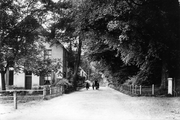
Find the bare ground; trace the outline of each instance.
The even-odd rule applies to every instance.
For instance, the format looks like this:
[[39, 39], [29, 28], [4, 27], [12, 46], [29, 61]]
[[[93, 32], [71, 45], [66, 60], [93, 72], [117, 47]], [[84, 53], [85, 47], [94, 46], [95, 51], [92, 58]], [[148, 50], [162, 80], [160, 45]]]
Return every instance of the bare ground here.
[[180, 120], [180, 97], [173, 98], [167, 97], [132, 97], [128, 96], [110, 88], [102, 87], [101, 86], [100, 90], [91, 90], [93, 89], [87, 90], [83, 89], [77, 92], [72, 93], [57, 97], [50, 100], [41, 101], [33, 101], [31, 102], [18, 104], [18, 109], [16, 110], [13, 109], [13, 104], [0, 104], [0, 120], [50, 120], [48, 119], [57, 120]]

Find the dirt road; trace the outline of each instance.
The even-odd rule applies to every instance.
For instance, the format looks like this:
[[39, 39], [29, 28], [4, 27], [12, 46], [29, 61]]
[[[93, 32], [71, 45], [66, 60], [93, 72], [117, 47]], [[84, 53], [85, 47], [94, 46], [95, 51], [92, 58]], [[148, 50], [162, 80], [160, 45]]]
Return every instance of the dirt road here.
[[[4, 110], [8, 110], [6, 111], [0, 112], [0, 120], [180, 120], [180, 98], [168, 98], [146, 97], [131, 97], [123, 94], [110, 88], [102, 87], [98, 90], [91, 90], [93, 89], [87, 90], [83, 89], [79, 91], [70, 94], [66, 94], [62, 96], [49, 100], [37, 102], [33, 102], [22, 104], [18, 106], [18, 110], [12, 110], [6, 109], [7, 106], [4, 106]], [[4, 105], [0, 105], [1, 111]]]

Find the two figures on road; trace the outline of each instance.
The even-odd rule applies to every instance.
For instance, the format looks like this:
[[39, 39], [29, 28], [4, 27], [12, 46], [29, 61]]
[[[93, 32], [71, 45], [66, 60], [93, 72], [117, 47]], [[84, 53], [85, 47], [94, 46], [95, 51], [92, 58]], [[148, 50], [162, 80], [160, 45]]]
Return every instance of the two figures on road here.
[[96, 90], [99, 89], [99, 85], [98, 81], [93, 81], [92, 87], [94, 91], [94, 88], [96, 88]]
[[[99, 85], [98, 81], [93, 81], [92, 84], [93, 91], [94, 89], [98, 90], [99, 89]], [[87, 91], [89, 89], [90, 85], [87, 81], [86, 84], [86, 86], [85, 84]]]

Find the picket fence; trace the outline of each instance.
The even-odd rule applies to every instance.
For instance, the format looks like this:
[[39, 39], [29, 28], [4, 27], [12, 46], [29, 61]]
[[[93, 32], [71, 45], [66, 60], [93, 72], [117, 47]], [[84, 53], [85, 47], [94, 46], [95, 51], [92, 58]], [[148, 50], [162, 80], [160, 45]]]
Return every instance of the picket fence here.
[[[5, 90], [1, 90], [0, 93], [1, 94], [0, 99], [6, 102], [11, 101], [9, 102], [13, 101], [14, 105], [14, 108], [17, 109], [18, 103], [22, 103], [24, 99], [24, 103], [25, 102], [37, 99], [48, 99], [58, 96], [62, 95], [64, 92], [64, 86], [49, 86], [45, 85], [47, 86], [43, 86], [43, 88], [39, 89], [29, 89], [31, 90], [23, 89], [17, 89]], [[4, 95], [5, 94], [7, 95]]]
[[147, 86], [137, 85], [122, 85], [118, 87], [114, 88], [117, 90], [128, 94], [140, 96], [142, 95], [143, 96], [152, 96], [156, 95], [157, 91], [158, 91], [159, 87], [154, 85], [153, 83], [151, 86]]

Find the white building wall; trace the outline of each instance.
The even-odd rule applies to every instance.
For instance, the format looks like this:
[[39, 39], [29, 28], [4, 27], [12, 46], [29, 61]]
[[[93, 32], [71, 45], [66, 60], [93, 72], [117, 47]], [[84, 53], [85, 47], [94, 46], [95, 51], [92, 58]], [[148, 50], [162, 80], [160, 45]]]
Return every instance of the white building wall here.
[[[51, 49], [52, 51], [52, 59], [60, 59], [61, 61], [62, 66], [63, 64], [63, 50], [64, 50], [62, 45], [57, 45], [49, 46], [51, 45], [47, 43], [43, 44], [45, 45], [46, 49]], [[63, 75], [58, 73], [64, 73], [63, 72], [63, 67], [61, 67], [59, 71], [59, 72], [58, 71], [55, 75], [56, 78], [63, 78]]]
[[[14, 86], [17, 87], [21, 87], [25, 88], [25, 73], [19, 73], [17, 74], [18, 73], [14, 74]], [[32, 88], [38, 87], [39, 85], [39, 76], [37, 76], [33, 74], [32, 75]]]
[[52, 49], [52, 58], [57, 58], [63, 60], [63, 48], [59, 46], [53, 46]]
[[17, 87], [21, 87], [25, 88], [25, 75], [22, 71], [22, 73], [15, 73], [14, 76], [14, 86]]
[[[62, 46], [61, 45], [57, 45], [51, 46], [47, 43], [45, 43], [46, 49], [51, 49], [52, 51], [52, 59], [60, 59], [61, 61], [62, 66], [63, 64], [63, 50], [64, 50]], [[25, 73], [23, 72], [19, 73], [15, 73], [14, 76], [14, 86], [18, 87], [22, 87], [25, 88]], [[39, 86], [39, 76], [33, 75], [32, 76], [32, 88]], [[55, 78], [61, 78], [64, 76], [61, 74], [56, 73], [55, 76]], [[62, 68], [58, 71], [61, 73], [63, 73], [63, 67], [60, 67]], [[0, 89], [1, 87], [1, 81], [0, 83]], [[0, 77], [0, 82], [1, 80], [1, 75]]]
[[80, 76], [85, 77], [87, 77], [87, 73], [82, 69], [80, 71]]
[[39, 85], [39, 78], [40, 80], [39, 76], [32, 74], [32, 88], [37, 88]]
[[[55, 46], [52, 46], [51, 50], [52, 48], [52, 58], [56, 59], [60, 59], [61, 61], [61, 65], [63, 65], [63, 48], [59, 45], [58, 46], [54, 45]], [[63, 75], [61, 74], [59, 74], [60, 73], [63, 73], [63, 66], [62, 66], [59, 71], [60, 72], [58, 73], [57, 72], [56, 75], [56, 77], [59, 78], [63, 78]]]

